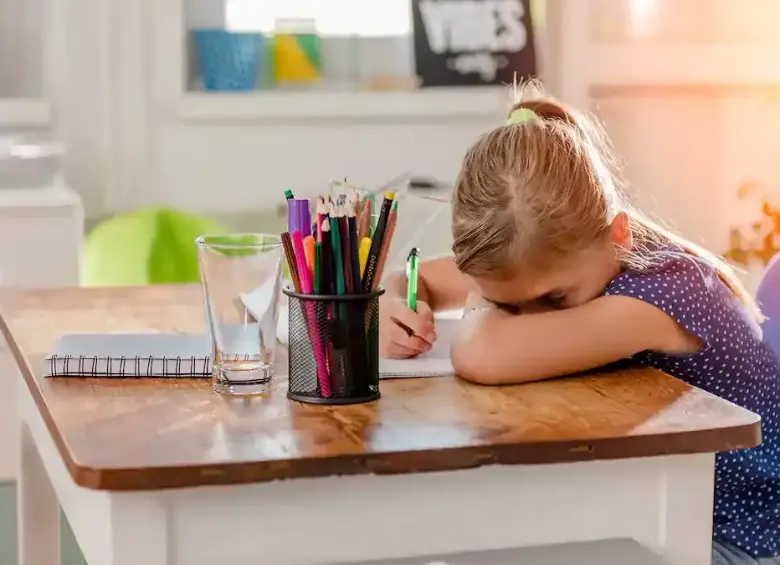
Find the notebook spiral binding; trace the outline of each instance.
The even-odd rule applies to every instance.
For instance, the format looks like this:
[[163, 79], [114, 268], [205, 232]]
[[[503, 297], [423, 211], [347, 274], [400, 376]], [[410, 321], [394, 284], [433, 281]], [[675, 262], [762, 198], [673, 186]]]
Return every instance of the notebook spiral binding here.
[[[151, 377], [157, 378], [180, 377], [212, 377], [212, 357], [193, 356], [189, 357], [159, 357], [151, 356], [147, 357], [77, 356], [63, 356], [53, 355], [46, 359], [48, 372], [47, 376], [55, 377], [64, 376], [102, 377], [101, 376], [142, 378]], [[236, 355], [231, 361], [256, 361], [261, 357], [254, 355]]]

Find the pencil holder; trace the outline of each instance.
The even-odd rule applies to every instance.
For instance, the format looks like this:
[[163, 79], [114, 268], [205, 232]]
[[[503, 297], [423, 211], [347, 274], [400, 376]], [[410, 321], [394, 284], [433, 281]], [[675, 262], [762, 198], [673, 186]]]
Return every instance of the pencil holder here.
[[289, 379], [288, 398], [302, 402], [324, 404], [352, 404], [372, 401], [379, 398], [379, 363], [378, 344], [379, 298], [384, 292], [382, 288], [368, 294], [326, 295], [302, 294], [287, 288], [282, 290], [289, 300], [289, 340], [288, 375]]

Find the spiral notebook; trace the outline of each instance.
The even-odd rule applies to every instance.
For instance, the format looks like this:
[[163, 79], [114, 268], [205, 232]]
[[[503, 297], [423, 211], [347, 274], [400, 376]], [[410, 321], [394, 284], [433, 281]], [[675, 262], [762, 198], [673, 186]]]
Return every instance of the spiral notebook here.
[[431, 350], [412, 359], [380, 359], [379, 366], [380, 378], [386, 379], [395, 378], [430, 377], [452, 375], [454, 371], [450, 357], [450, 349], [458, 326], [463, 315], [463, 310], [436, 313], [435, 320], [437, 339]]
[[[50, 377], [72, 376], [115, 377], [212, 377], [211, 340], [206, 334], [122, 333], [102, 334], [75, 334], [63, 336], [46, 359], [45, 376]], [[274, 315], [277, 303], [273, 298], [278, 295], [275, 277], [248, 293], [242, 293], [235, 300], [237, 312], [245, 317], [243, 323], [220, 327], [221, 334], [234, 346], [236, 351], [256, 351], [258, 338], [262, 341], [262, 335], [273, 335]], [[251, 359], [255, 355], [246, 355], [244, 359]]]
[[102, 377], [211, 377], [211, 345], [209, 337], [204, 334], [73, 334], [63, 336], [46, 359], [45, 377], [81, 376]]

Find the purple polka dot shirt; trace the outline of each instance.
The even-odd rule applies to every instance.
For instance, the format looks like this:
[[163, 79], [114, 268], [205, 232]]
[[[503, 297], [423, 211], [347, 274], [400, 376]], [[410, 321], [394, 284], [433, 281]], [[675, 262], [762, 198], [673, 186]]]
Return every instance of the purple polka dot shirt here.
[[635, 360], [642, 364], [657, 368], [684, 381], [759, 414], [762, 420], [763, 443], [756, 448], [717, 454], [715, 471], [714, 538], [735, 545], [754, 557], [780, 556], [780, 442], [778, 437], [780, 421], [780, 365], [771, 349], [762, 339], [760, 329], [712, 267], [688, 254], [670, 248], [647, 253], [653, 266], [643, 271], [626, 270], [610, 282], [604, 294], [629, 296], [652, 304], [677, 321], [685, 329], [705, 344], [696, 354], [669, 355], [648, 351], [636, 355]]

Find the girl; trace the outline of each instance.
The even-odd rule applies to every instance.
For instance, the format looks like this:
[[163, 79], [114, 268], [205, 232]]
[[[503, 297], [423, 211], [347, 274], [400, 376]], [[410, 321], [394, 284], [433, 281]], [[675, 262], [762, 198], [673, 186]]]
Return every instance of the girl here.
[[778, 455], [778, 403], [780, 399], [780, 368], [771, 350], [761, 341], [759, 310], [727, 265], [712, 254], [652, 223], [624, 202], [615, 160], [600, 128], [585, 117], [547, 98], [531, 97], [516, 103], [511, 112], [509, 123], [484, 135], [466, 154], [453, 194], [453, 257], [430, 261], [420, 266], [418, 312], [407, 310], [403, 296], [406, 281], [401, 273], [391, 277], [381, 310], [380, 337], [383, 356], [408, 357], [428, 350], [436, 338], [432, 311], [463, 306], [470, 292], [476, 292], [490, 306], [473, 311], [464, 320], [464, 332], [451, 351], [455, 372], [466, 380], [488, 385], [522, 383], [595, 368], [627, 357], [659, 369], [759, 414], [763, 423], [764, 444], [754, 449], [717, 455], [713, 564], [780, 564], [780, 459]]

